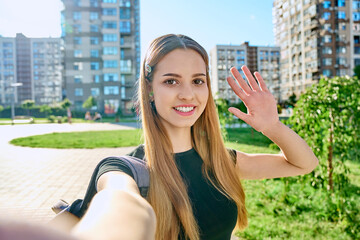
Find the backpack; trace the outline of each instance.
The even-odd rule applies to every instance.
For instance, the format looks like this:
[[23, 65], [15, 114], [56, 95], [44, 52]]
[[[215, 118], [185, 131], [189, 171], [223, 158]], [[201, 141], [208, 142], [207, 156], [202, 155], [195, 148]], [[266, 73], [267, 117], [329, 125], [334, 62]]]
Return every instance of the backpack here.
[[91, 177], [84, 199], [77, 199], [70, 205], [62, 199], [56, 204], [52, 208], [53, 211], [59, 215], [66, 211], [80, 218], [84, 215], [92, 199], [97, 192], [96, 185], [96, 178], [98, 174], [100, 168], [105, 162], [110, 161], [120, 161], [126, 164], [130, 169], [134, 177], [134, 179], [140, 191], [140, 195], [146, 199], [150, 182], [149, 172], [147, 168], [145, 160], [130, 156], [121, 156], [119, 157], [109, 157], [104, 159], [98, 163]]

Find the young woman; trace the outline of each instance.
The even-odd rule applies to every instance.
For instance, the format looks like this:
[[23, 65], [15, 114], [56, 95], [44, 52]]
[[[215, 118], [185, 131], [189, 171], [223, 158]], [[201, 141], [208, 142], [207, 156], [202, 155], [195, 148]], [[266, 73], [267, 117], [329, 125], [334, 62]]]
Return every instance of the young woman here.
[[303, 139], [279, 121], [275, 99], [267, 88], [264, 81], [259, 73], [254, 73], [255, 79], [246, 66], [242, 67], [248, 84], [234, 67], [230, 70], [235, 80], [229, 76], [227, 80], [234, 92], [247, 105], [247, 114], [230, 107], [229, 111], [269, 138], [281, 148], [283, 154], [248, 154], [226, 148], [222, 138], [215, 104], [211, 92], [208, 57], [206, 51], [196, 42], [187, 36], [170, 34], [157, 38], [150, 45], [142, 66], [138, 93], [143, 129], [144, 145], [138, 147], [131, 155], [145, 159], [150, 173], [149, 193], [146, 200], [140, 196], [135, 182], [121, 165], [110, 165], [97, 180], [98, 192], [95, 196], [87, 212], [73, 232], [75, 236], [91, 239], [154, 239], [160, 240], [169, 239], [230, 239], [232, 231], [236, 226], [242, 230], [247, 224], [245, 201], [245, 195], [240, 179], [263, 179], [293, 176], [309, 173], [317, 166], [318, 160]]

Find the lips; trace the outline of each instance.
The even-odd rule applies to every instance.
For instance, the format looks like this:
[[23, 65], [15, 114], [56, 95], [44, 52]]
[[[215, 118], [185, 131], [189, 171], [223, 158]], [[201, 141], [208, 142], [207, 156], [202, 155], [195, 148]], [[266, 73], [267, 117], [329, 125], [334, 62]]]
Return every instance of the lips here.
[[187, 116], [192, 115], [195, 111], [196, 106], [192, 105], [179, 105], [181, 106], [176, 106], [173, 108], [175, 111], [177, 113], [183, 116]]

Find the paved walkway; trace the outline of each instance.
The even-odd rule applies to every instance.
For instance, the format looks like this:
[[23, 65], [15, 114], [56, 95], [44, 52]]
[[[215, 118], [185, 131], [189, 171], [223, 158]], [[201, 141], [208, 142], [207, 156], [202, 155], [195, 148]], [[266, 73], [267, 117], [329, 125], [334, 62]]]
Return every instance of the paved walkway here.
[[105, 130], [113, 130], [132, 129], [138, 126], [136, 123], [127, 123], [123, 125], [104, 123], [93, 123], [69, 124], [48, 124], [4, 125], [0, 126], [0, 216], [9, 216], [18, 219], [29, 220], [33, 222], [44, 223], [51, 219], [54, 215], [50, 207], [60, 199], [70, 202], [78, 198], [83, 198], [91, 175], [97, 163], [105, 157], [123, 155], [131, 151], [135, 147], [115, 148], [87, 149], [48, 149], [21, 147], [13, 146], [8, 143], [11, 139], [28, 136], [56, 132], [88, 131]]

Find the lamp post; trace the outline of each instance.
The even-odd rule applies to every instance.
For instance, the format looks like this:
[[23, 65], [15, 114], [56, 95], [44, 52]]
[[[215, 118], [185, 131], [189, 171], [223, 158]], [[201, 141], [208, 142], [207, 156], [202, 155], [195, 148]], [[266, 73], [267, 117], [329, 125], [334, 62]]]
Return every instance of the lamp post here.
[[11, 113], [12, 125], [14, 125], [15, 111], [15, 88], [24, 85], [21, 83], [11, 83], [10, 85], [13, 89], [13, 95], [11, 107]]

